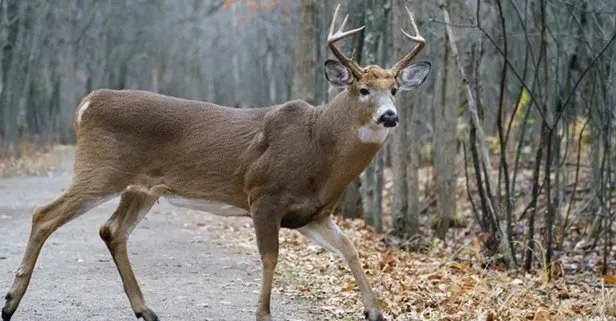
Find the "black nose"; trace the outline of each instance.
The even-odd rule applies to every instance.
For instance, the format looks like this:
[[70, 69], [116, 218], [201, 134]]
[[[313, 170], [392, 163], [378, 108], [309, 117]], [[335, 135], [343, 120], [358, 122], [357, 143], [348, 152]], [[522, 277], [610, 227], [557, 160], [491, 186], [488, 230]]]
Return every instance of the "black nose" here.
[[398, 115], [393, 111], [392, 110], [388, 110], [379, 118], [378, 122], [383, 124], [386, 127], [394, 127], [398, 124], [399, 119]]

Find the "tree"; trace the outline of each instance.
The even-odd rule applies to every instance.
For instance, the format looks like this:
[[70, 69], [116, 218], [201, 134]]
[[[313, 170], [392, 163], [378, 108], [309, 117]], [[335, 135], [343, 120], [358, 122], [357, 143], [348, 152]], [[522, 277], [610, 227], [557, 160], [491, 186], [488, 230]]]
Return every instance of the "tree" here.
[[450, 224], [450, 218], [454, 217], [456, 212], [456, 187], [457, 181], [456, 168], [456, 144], [457, 110], [460, 103], [459, 77], [456, 77], [454, 60], [452, 59], [448, 43], [448, 37], [446, 33], [440, 45], [441, 53], [439, 71], [439, 103], [436, 107], [434, 123], [435, 127], [434, 157], [438, 197], [438, 213], [435, 218], [436, 224], [436, 236], [444, 240]]
[[[364, 43], [360, 61], [364, 65], [377, 64], [384, 65], [387, 60], [387, 38], [388, 20], [386, 14], [389, 10], [391, 2], [380, 0], [365, 1], [365, 20]], [[381, 149], [366, 169], [362, 175], [362, 182], [361, 189], [363, 205], [363, 212], [364, 218], [368, 224], [374, 226], [377, 231], [381, 231], [383, 227], [382, 222], [382, 209], [383, 173], [383, 153]]]
[[[401, 92], [397, 96], [397, 105], [403, 123], [394, 133], [392, 160], [394, 180], [392, 217], [393, 221], [393, 235], [405, 239], [409, 239], [419, 234], [419, 214], [420, 214], [418, 169], [419, 165], [419, 115], [417, 105], [410, 93]], [[400, 27], [406, 30], [412, 30], [405, 6], [405, 1], [399, 0], [393, 0], [392, 16], [393, 59], [399, 59], [408, 53], [408, 41], [400, 31]], [[419, 1], [413, 1], [407, 5], [412, 8], [415, 20], [420, 30], [422, 30], [424, 19]]]
[[[364, 212], [362, 194], [360, 191], [362, 183], [362, 178], [357, 178], [346, 188], [344, 193], [338, 206], [338, 210], [341, 212], [343, 217], [352, 219], [362, 217]], [[349, 1], [340, 1], [340, 12], [344, 12], [349, 14], [348, 26], [358, 26], [364, 24], [364, 2], [353, 3], [354, 10], [349, 12]], [[358, 36], [341, 43], [341, 50], [348, 52], [352, 52], [356, 53], [356, 58], [361, 59], [361, 52], [359, 52], [363, 47], [364, 37]], [[333, 12], [331, 8], [334, 8], [332, 1], [325, 1], [331, 5], [325, 7], [331, 9], [326, 14], [322, 15], [326, 20], [325, 37], [326, 38], [331, 21], [331, 16]], [[328, 101], [334, 98], [341, 90], [328, 84]], [[323, 55], [331, 59], [333, 56], [327, 47], [327, 45], [323, 45], [327, 54]]]
[[294, 98], [301, 99], [313, 104], [315, 100], [315, 70], [313, 60], [313, 54], [314, 36], [312, 20], [313, 7], [312, 0], [301, 0], [300, 5], [300, 17], [298, 31], [297, 44], [295, 52], [294, 65], [294, 71], [292, 89], [292, 94]]

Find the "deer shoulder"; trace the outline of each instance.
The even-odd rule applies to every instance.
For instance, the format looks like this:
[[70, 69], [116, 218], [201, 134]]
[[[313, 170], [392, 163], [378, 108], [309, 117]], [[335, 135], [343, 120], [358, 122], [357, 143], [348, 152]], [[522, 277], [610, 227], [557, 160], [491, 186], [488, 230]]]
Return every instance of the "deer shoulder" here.
[[275, 197], [280, 200], [281, 207], [285, 209], [282, 214], [282, 226], [294, 228], [302, 226], [309, 222], [311, 217], [319, 212], [325, 206], [319, 196], [319, 192], [328, 173], [327, 166], [328, 155], [327, 150], [320, 140], [315, 124], [320, 112], [319, 108], [312, 106], [303, 100], [294, 100], [272, 108], [264, 117], [262, 131], [257, 134], [247, 151], [243, 162], [246, 166], [245, 183], [245, 189], [250, 201], [263, 197]]

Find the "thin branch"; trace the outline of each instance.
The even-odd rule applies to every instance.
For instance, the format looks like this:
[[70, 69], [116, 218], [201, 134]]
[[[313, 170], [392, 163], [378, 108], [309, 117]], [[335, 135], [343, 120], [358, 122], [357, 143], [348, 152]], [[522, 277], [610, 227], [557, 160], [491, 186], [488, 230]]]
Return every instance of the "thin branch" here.
[[432, 22], [433, 22], [438, 24], [450, 26], [457, 28], [464, 29], [473, 29], [477, 28], [477, 26], [472, 24], [468, 25], [457, 24], [449, 23], [442, 21], [437, 20], [434, 18], [432, 18], [427, 21]]

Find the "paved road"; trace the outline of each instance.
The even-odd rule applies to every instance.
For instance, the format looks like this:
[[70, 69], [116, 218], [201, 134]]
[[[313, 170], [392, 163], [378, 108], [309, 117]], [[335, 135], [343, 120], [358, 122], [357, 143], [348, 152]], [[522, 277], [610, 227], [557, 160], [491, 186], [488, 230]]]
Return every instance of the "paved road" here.
[[[135, 272], [150, 308], [164, 321], [188, 320], [213, 321], [253, 321], [260, 286], [261, 268], [256, 253], [238, 254], [219, 246], [215, 230], [196, 228], [196, 224], [245, 224], [248, 218], [222, 218], [203, 213], [176, 208], [161, 200], [134, 231], [129, 243], [129, 251]], [[29, 289], [12, 321], [58, 320], [67, 321], [135, 320], [122, 287], [120, 278], [105, 246], [98, 236], [98, 228], [111, 214], [118, 202], [116, 198], [69, 223], [61, 228], [49, 238], [40, 255]], [[0, 298], [8, 290], [23, 253], [29, 232], [31, 214], [34, 208], [55, 199], [69, 183], [72, 157], [70, 153], [64, 156], [56, 171], [46, 175], [0, 179]], [[317, 320], [306, 302], [275, 294], [273, 298], [273, 312], [276, 320]]]

